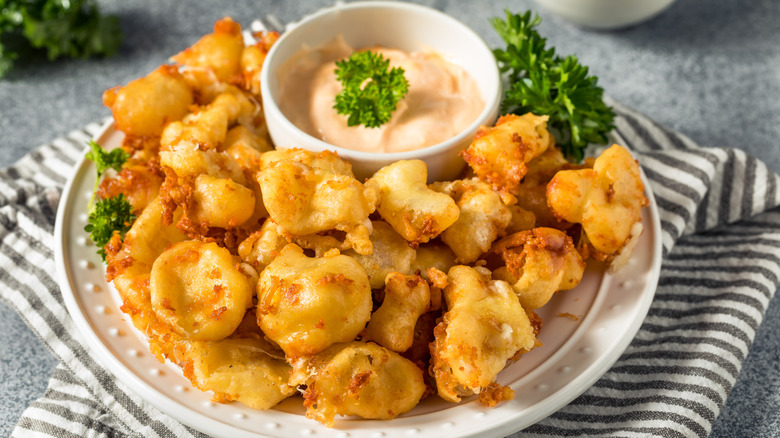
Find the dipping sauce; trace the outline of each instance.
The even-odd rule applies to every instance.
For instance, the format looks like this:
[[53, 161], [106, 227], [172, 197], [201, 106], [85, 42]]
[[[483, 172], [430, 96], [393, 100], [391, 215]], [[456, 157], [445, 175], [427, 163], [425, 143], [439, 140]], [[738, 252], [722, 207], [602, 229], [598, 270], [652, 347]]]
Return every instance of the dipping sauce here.
[[438, 54], [431, 52], [407, 53], [399, 50], [379, 47], [369, 49], [389, 60], [391, 67], [402, 67], [409, 84], [409, 92], [398, 104], [389, 121], [377, 128], [347, 125], [347, 116], [338, 114], [334, 108], [335, 96], [343, 89], [335, 74], [335, 62], [348, 57], [355, 51], [340, 36], [323, 46], [315, 49], [304, 47], [283, 64], [278, 71], [280, 109], [291, 122], [303, 131], [332, 145], [359, 151], [391, 153], [421, 149], [444, 141], [456, 135], [474, 122], [485, 107], [475, 80], [462, 68], [446, 61]]

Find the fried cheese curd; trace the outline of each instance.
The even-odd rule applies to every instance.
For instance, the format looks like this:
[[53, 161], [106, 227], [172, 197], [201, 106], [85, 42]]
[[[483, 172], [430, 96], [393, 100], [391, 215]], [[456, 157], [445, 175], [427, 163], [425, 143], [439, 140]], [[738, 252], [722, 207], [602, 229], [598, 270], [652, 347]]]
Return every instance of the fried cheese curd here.
[[308, 356], [321, 352], [334, 343], [351, 341], [362, 331], [371, 316], [372, 300], [368, 277], [363, 267], [355, 260], [347, 256], [338, 254], [312, 258], [306, 256], [301, 248], [294, 244], [288, 244], [262, 272], [257, 287], [257, 310], [258, 324], [267, 337], [278, 344], [288, 357]]
[[525, 310], [508, 282], [500, 280], [492, 280], [490, 271], [484, 268], [458, 265], [451, 268], [447, 274], [447, 285], [443, 291], [447, 309], [434, 331], [435, 339], [430, 345], [432, 361], [430, 367], [435, 378], [439, 396], [448, 401], [459, 402], [464, 397], [479, 393], [494, 384], [498, 373], [505, 368], [508, 360], [523, 352], [531, 350], [537, 344], [534, 329]]
[[501, 256], [504, 265], [492, 271], [494, 278], [503, 280], [511, 284], [523, 307], [530, 310], [537, 309], [545, 305], [557, 291], [571, 289], [579, 283], [585, 270], [585, 265], [570, 236], [557, 229], [540, 227], [532, 230], [519, 232], [508, 236], [496, 242], [491, 251]]
[[364, 182], [355, 179], [350, 165], [335, 153], [273, 148], [259, 103], [259, 76], [265, 56], [279, 34], [255, 34], [256, 44], [245, 45], [239, 24], [225, 17], [206, 36], [145, 77], [105, 92], [104, 99], [124, 137], [121, 147], [131, 155], [120, 171], [107, 174], [97, 194], [104, 200], [124, 193], [137, 217], [123, 240], [118, 232], [103, 249], [107, 256], [106, 278], [118, 290], [124, 311], [160, 361], [171, 360], [196, 389], [213, 392], [214, 402], [237, 401], [254, 409], [269, 409], [287, 397], [302, 393], [306, 416], [332, 427], [338, 415], [389, 420], [414, 408], [422, 398], [435, 394], [452, 403], [472, 396], [488, 407], [513, 397], [513, 390], [496, 382], [499, 371], [539, 344], [540, 319], [534, 312], [558, 292], [578, 284], [588, 255], [612, 261], [612, 268], [629, 253], [641, 230], [640, 209], [646, 203], [636, 162], [618, 145], [582, 165], [565, 164], [542, 115], [504, 116], [492, 127], [483, 127], [463, 156], [474, 172], [457, 180], [427, 184], [427, 165], [421, 160], [400, 161], [384, 167]]
[[391, 274], [412, 274], [412, 264], [417, 257], [418, 252], [409, 246], [407, 241], [400, 236], [389, 224], [383, 221], [372, 221], [372, 231], [370, 238], [373, 249], [371, 254], [363, 255], [349, 249], [343, 253], [350, 256], [360, 263], [365, 269], [369, 278], [371, 289], [381, 289], [385, 284], [387, 276]]
[[226, 249], [213, 242], [185, 241], [168, 246], [154, 261], [151, 272], [150, 283], [152, 308], [160, 319], [166, 323], [175, 331], [189, 339], [206, 341], [223, 339], [235, 331], [247, 310], [252, 304], [252, 287], [244, 274], [237, 269], [235, 257]]
[[[103, 95], [103, 103], [111, 109], [117, 128], [128, 135], [141, 137], [150, 136], [160, 136], [165, 125], [169, 122], [179, 120], [189, 113], [189, 107], [194, 101], [193, 92], [175, 66], [164, 65], [143, 78], [137, 79], [122, 87], [117, 87], [107, 90]], [[148, 111], [151, 106], [156, 111]]]
[[591, 255], [595, 258], [609, 262], [613, 271], [623, 266], [628, 259], [643, 229], [641, 221], [641, 209], [650, 202], [645, 196], [638, 163], [623, 146], [613, 145], [602, 153], [595, 161], [592, 169], [566, 170], [557, 173], [547, 186], [547, 195], [548, 203], [554, 214], [561, 219], [569, 222], [581, 224]]
[[347, 245], [361, 255], [369, 255], [373, 251], [370, 239], [371, 225], [368, 216], [376, 209], [377, 195], [375, 190], [362, 184], [354, 178], [350, 164], [339, 158], [336, 153], [328, 151], [316, 153], [300, 149], [283, 149], [264, 153], [261, 159], [261, 167], [256, 176], [261, 188], [265, 205], [272, 219], [286, 230], [295, 235], [313, 234], [330, 230], [345, 231]]
[[381, 306], [373, 313], [366, 329], [363, 334], [363, 340], [373, 341], [391, 350], [398, 352], [404, 352], [412, 346], [415, 326], [419, 317], [431, 308], [431, 293], [428, 283], [419, 275], [409, 276], [396, 272], [388, 275], [385, 281], [386, 285]]
[[369, 419], [391, 419], [415, 407], [424, 394], [426, 387], [422, 370], [409, 360], [392, 351], [371, 342], [351, 342], [334, 344], [320, 354], [312, 357], [303, 357], [292, 361], [293, 372], [289, 382], [306, 386], [304, 393], [304, 404], [307, 408], [306, 416], [333, 427], [335, 415], [356, 415]]
[[[561, 229], [566, 229], [571, 225], [555, 216], [547, 202], [547, 186], [558, 171], [579, 167], [567, 161], [559, 147], [552, 146], [528, 163], [528, 171], [518, 186], [517, 204], [512, 207], [531, 213], [534, 219], [533, 224], [538, 227], [549, 227]], [[518, 214], [528, 214], [519, 211]], [[532, 229], [532, 226], [525, 229]], [[515, 231], [524, 231], [519, 229]]]
[[519, 185], [528, 170], [528, 163], [541, 154], [554, 143], [554, 139], [547, 129], [547, 116], [537, 116], [531, 113], [520, 116], [511, 114], [500, 117], [493, 127], [480, 126], [470, 146], [460, 154], [479, 178], [488, 183], [500, 194], [505, 203], [513, 204], [515, 195], [519, 194]]
[[512, 220], [511, 210], [502, 201], [499, 195], [487, 184], [476, 178], [462, 180], [458, 180], [450, 182], [438, 182], [431, 185], [432, 189], [449, 195], [455, 201], [460, 213], [456, 221], [441, 234], [441, 240], [449, 246], [455, 254], [457, 263], [471, 263], [477, 260], [481, 255], [489, 250], [492, 243], [496, 238], [504, 234], [506, 228]]
[[457, 220], [459, 213], [458, 207], [448, 195], [436, 192], [426, 185], [427, 175], [427, 166], [422, 160], [402, 160], [381, 168], [366, 182], [366, 186], [375, 189], [379, 197], [378, 211], [382, 218], [387, 221], [405, 240], [416, 243], [427, 242], [440, 234]]

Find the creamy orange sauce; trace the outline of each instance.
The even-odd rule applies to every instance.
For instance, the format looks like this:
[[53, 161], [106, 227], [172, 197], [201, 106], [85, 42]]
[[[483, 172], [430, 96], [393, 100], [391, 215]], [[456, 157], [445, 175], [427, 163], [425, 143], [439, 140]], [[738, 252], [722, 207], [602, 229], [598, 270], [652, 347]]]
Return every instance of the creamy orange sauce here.
[[347, 116], [338, 114], [334, 108], [335, 96], [343, 89], [335, 74], [335, 62], [351, 55], [354, 51], [340, 36], [325, 45], [315, 49], [303, 48], [283, 64], [278, 71], [280, 109], [290, 121], [305, 132], [330, 144], [358, 151], [389, 153], [416, 150], [442, 142], [454, 136], [474, 122], [485, 107], [475, 80], [460, 67], [446, 61], [438, 54], [431, 52], [407, 53], [399, 50], [377, 47], [369, 50], [380, 53], [390, 61], [391, 67], [402, 67], [409, 82], [409, 92], [398, 104], [390, 121], [377, 128], [347, 125]]

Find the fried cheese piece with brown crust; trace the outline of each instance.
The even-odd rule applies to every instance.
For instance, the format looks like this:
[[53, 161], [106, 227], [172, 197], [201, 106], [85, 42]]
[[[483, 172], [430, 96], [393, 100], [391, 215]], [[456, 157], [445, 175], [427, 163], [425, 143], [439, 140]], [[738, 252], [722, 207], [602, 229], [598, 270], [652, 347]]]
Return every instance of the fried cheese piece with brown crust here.
[[420, 245], [416, 250], [416, 255], [411, 266], [411, 273], [415, 273], [419, 272], [421, 276], [427, 280], [431, 280], [428, 274], [429, 268], [434, 268], [445, 273], [456, 264], [455, 259], [455, 255], [449, 247], [438, 240]]
[[467, 264], [474, 262], [484, 253], [488, 251], [494, 240], [503, 235], [512, 218], [512, 214], [510, 210], [502, 201], [499, 195], [492, 189], [490, 185], [476, 178], [446, 182], [439, 182], [431, 184], [432, 189], [446, 194], [453, 198], [460, 211], [458, 219], [441, 234], [441, 239], [452, 249], [456, 256], [456, 262]]
[[251, 408], [261, 410], [269, 409], [294, 393], [296, 389], [288, 384], [291, 368], [282, 357], [275, 355], [269, 343], [261, 338], [239, 337], [232, 337], [217, 341], [175, 341], [171, 359], [181, 367], [185, 376], [201, 391], [214, 391], [213, 401], [222, 403], [232, 401], [237, 401]]
[[371, 290], [365, 269], [353, 259], [344, 255], [330, 255], [320, 258], [308, 258], [296, 244], [288, 244], [272, 262], [262, 271], [257, 287], [257, 310], [258, 324], [268, 338], [277, 343], [289, 358], [315, 354], [325, 349], [334, 343], [351, 341], [363, 330], [370, 317], [372, 306]]
[[528, 171], [519, 186], [516, 205], [533, 213], [535, 220], [535, 225], [529, 228], [540, 227], [550, 227], [560, 229], [568, 228], [571, 224], [559, 220], [553, 213], [547, 203], [547, 185], [558, 171], [577, 168], [566, 160], [559, 148], [552, 146], [543, 153], [528, 163]]
[[547, 197], [549, 206], [558, 218], [574, 223], [580, 223], [590, 245], [594, 250], [590, 254], [596, 259], [610, 261], [612, 270], [619, 269], [628, 258], [642, 230], [641, 217], [641, 209], [649, 203], [646, 197], [638, 163], [624, 147], [617, 145], [613, 145], [602, 153], [595, 161], [592, 169], [566, 170], [558, 172], [547, 186]]
[[382, 218], [386, 221], [407, 241], [415, 243], [427, 242], [440, 234], [457, 220], [459, 212], [456, 204], [448, 195], [434, 191], [426, 185], [427, 169], [425, 162], [418, 160], [401, 160], [380, 169], [366, 182], [366, 186], [375, 189], [379, 195], [379, 203], [377, 209]]
[[371, 253], [372, 245], [370, 240], [371, 224], [368, 217], [376, 208], [377, 196], [375, 189], [361, 183], [354, 178], [350, 164], [339, 158], [336, 153], [326, 151], [319, 153], [298, 149], [268, 151], [261, 156], [261, 168], [256, 177], [260, 185], [265, 206], [274, 221], [288, 231], [296, 235], [305, 235], [331, 230], [338, 230], [346, 233], [346, 243], [358, 253], [366, 255]]
[[241, 322], [247, 309], [252, 306], [253, 289], [245, 275], [237, 269], [238, 258], [230, 254], [228, 250], [212, 242], [206, 243], [199, 241], [186, 241], [174, 244], [165, 249], [153, 263], [150, 280], [151, 298], [152, 307], [160, 320], [168, 324], [171, 329], [187, 339], [206, 341], [221, 340], [233, 333]]
[[393, 272], [404, 274], [409, 274], [413, 272], [411, 267], [417, 252], [409, 246], [405, 240], [387, 223], [383, 221], [372, 221], [373, 230], [370, 237], [374, 251], [369, 255], [362, 255], [350, 250], [343, 252], [356, 260], [366, 269], [372, 289], [379, 289], [385, 286], [386, 277]]
[[175, 121], [166, 125], [161, 137], [162, 150], [175, 150], [182, 147], [186, 148], [194, 146], [198, 150], [220, 149], [227, 136], [229, 126], [235, 122], [240, 115], [250, 114], [255, 111], [255, 106], [239, 91], [234, 93], [221, 93], [212, 102], [205, 106], [197, 108], [192, 112], [188, 114], [180, 121]]
[[511, 215], [511, 219], [505, 230], [506, 234], [512, 234], [521, 231], [529, 230], [534, 228], [536, 223], [536, 217], [534, 213], [517, 205], [513, 205], [509, 207]]
[[245, 172], [250, 171], [252, 174], [260, 169], [260, 158], [263, 153], [274, 149], [265, 138], [255, 134], [248, 128], [242, 125], [237, 125], [229, 130], [226, 135], [222, 148], [234, 158]]
[[194, 203], [191, 213], [191, 219], [207, 227], [235, 228], [245, 223], [255, 212], [256, 199], [254, 191], [228, 178], [218, 178], [202, 174], [195, 178], [191, 198]]
[[157, 198], [163, 179], [163, 174], [157, 165], [152, 162], [129, 163], [128, 161], [115, 176], [104, 178], [100, 183], [97, 194], [100, 199], [106, 199], [118, 196], [121, 192], [133, 207], [133, 213], [137, 215], [152, 201]]
[[394, 272], [388, 275], [385, 281], [384, 297], [381, 306], [373, 313], [366, 329], [363, 333], [363, 340], [376, 342], [386, 348], [401, 353], [410, 348], [413, 342], [415, 326], [419, 317], [431, 308], [431, 293], [428, 283], [421, 277], [417, 275], [408, 276], [398, 272]]
[[262, 67], [265, 59], [273, 44], [277, 41], [280, 35], [277, 31], [265, 31], [263, 32], [254, 32], [253, 36], [257, 42], [250, 46], [245, 47], [241, 57], [241, 70], [243, 78], [242, 88], [248, 91], [256, 96], [260, 96], [260, 79]]
[[245, 177], [241, 166], [234, 156], [222, 149], [227, 138], [228, 130], [240, 116], [253, 113], [257, 108], [237, 88], [234, 93], [227, 92], [218, 95], [213, 102], [189, 114], [180, 121], [169, 123], [164, 129], [160, 142], [160, 165], [173, 169], [179, 178], [192, 177], [201, 174], [229, 178], [240, 184], [245, 184]]
[[171, 58], [177, 65], [197, 69], [203, 69], [216, 76], [217, 79], [223, 82], [228, 82], [234, 79], [240, 79], [242, 54], [244, 50], [244, 41], [241, 31], [241, 26], [230, 18], [226, 17], [217, 21], [214, 26], [213, 33], [204, 36], [194, 44]]
[[249, 263], [259, 274], [275, 258], [288, 242], [284, 235], [284, 230], [280, 227], [271, 219], [267, 219], [259, 229], [251, 234], [243, 241], [239, 245], [237, 250], [239, 255], [244, 262]]
[[107, 246], [107, 262], [106, 279], [113, 282], [123, 302], [121, 310], [129, 316], [134, 326], [142, 333], [149, 337], [150, 349], [160, 360], [167, 348], [162, 340], [170, 338], [181, 338], [178, 334], [172, 332], [169, 326], [159, 319], [152, 306], [150, 284], [150, 276], [154, 261], [169, 245], [185, 240], [186, 236], [179, 231], [175, 226], [162, 224], [162, 206], [159, 200], [154, 200], [141, 213], [125, 236], [124, 240], [120, 242], [118, 233]]
[[464, 159], [479, 178], [488, 183], [499, 193], [506, 204], [513, 204], [515, 200], [514, 195], [518, 194], [520, 182], [528, 170], [527, 163], [542, 153], [554, 143], [554, 139], [547, 129], [547, 116], [537, 116], [531, 113], [520, 116], [511, 114], [500, 117], [493, 127], [481, 126], [469, 147], [461, 153]]
[[304, 405], [307, 409], [306, 416], [329, 427], [333, 426], [336, 415], [355, 415], [368, 419], [388, 420], [408, 411], [416, 406], [426, 389], [422, 370], [412, 362], [396, 353], [373, 343], [352, 342], [335, 344], [326, 350], [314, 356], [298, 358], [292, 361], [293, 368], [290, 383], [294, 385], [307, 385], [304, 395]]
[[479, 393], [494, 383], [497, 375], [506, 365], [508, 360], [517, 354], [532, 349], [536, 342], [533, 327], [526, 312], [509, 284], [500, 280], [491, 280], [489, 269], [459, 265], [450, 269], [447, 275], [448, 284], [443, 292], [448, 309], [434, 331], [435, 341], [430, 345], [432, 362], [430, 369], [436, 381], [439, 396], [450, 402], [458, 402], [464, 397]]
[[496, 242], [491, 251], [501, 256], [505, 265], [493, 271], [493, 277], [510, 283], [524, 308], [530, 310], [537, 309], [545, 305], [557, 291], [571, 289], [580, 283], [586, 265], [569, 236], [560, 230], [549, 228], [536, 228], [532, 230], [515, 233]]
[[110, 108], [118, 129], [129, 136], [136, 137], [160, 137], [166, 124], [182, 119], [189, 112], [189, 108], [194, 102], [193, 94], [182, 76], [174, 66], [163, 65], [146, 76], [129, 82], [126, 86], [111, 88], [103, 93], [103, 104]]
[[192, 238], [210, 238], [216, 235], [225, 236], [238, 227], [247, 224], [245, 232], [231, 232], [238, 237], [221, 237], [221, 241], [243, 239], [248, 233], [256, 230], [267, 213], [262, 202], [259, 185], [251, 178], [247, 180], [246, 175], [253, 175], [258, 169], [263, 141], [242, 124], [227, 130], [244, 113], [251, 113], [254, 107], [239, 89], [233, 87], [233, 91], [219, 94], [215, 100], [195, 113], [189, 115], [180, 122], [173, 122], [166, 126], [161, 141], [160, 160], [166, 174], [163, 195], [170, 208], [177, 206], [182, 207], [185, 213], [178, 226]]
[[[259, 168], [261, 149], [267, 147], [262, 138], [255, 134], [255, 116], [260, 110], [254, 99], [236, 86], [220, 83], [209, 93], [214, 93], [213, 98], [200, 107], [192, 107], [192, 112], [179, 121], [174, 121], [166, 125], [160, 140], [159, 162], [165, 177], [161, 192], [166, 207], [165, 222], [170, 223], [170, 211], [180, 207], [184, 213], [176, 225], [191, 238], [216, 240], [232, 250], [250, 233], [256, 230], [267, 213], [262, 202], [259, 184], [251, 177]], [[203, 98], [203, 90], [199, 90], [199, 98]]]
[[[179, 177], [190, 177], [202, 174], [218, 177], [228, 177], [241, 184], [245, 184], [245, 178], [238, 160], [250, 153], [249, 149], [263, 148], [263, 140], [253, 132], [262, 126], [262, 121], [256, 123], [255, 116], [260, 110], [259, 105], [236, 86], [225, 85], [215, 92], [215, 97], [201, 107], [192, 107], [193, 111], [180, 120], [168, 123], [163, 130], [160, 141], [160, 164], [174, 170]], [[241, 151], [227, 149], [232, 148], [242, 147]], [[242, 127], [237, 129], [236, 122]]]

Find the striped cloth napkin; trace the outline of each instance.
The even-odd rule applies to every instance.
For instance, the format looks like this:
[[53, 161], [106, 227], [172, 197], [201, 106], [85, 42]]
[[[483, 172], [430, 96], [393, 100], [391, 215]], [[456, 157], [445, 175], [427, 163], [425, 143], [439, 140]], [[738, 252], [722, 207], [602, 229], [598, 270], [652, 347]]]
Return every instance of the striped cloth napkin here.
[[[649, 314], [633, 342], [618, 361], [592, 388], [550, 417], [512, 436], [620, 435], [707, 436], [736, 379], [780, 277], [780, 199], [779, 178], [762, 163], [738, 150], [700, 147], [686, 137], [666, 130], [643, 116], [613, 102], [618, 114], [615, 137], [634, 151], [651, 183], [661, 215], [664, 260], [659, 286]], [[152, 407], [95, 362], [66, 310], [54, 276], [55, 268], [51, 246], [56, 210], [63, 185], [85, 149], [85, 143], [99, 128], [94, 125], [33, 151], [15, 165], [0, 172], [0, 297], [17, 312], [62, 363], [54, 371], [46, 393], [24, 412], [12, 436], [84, 437], [88, 436], [169, 437], [203, 436]]]

